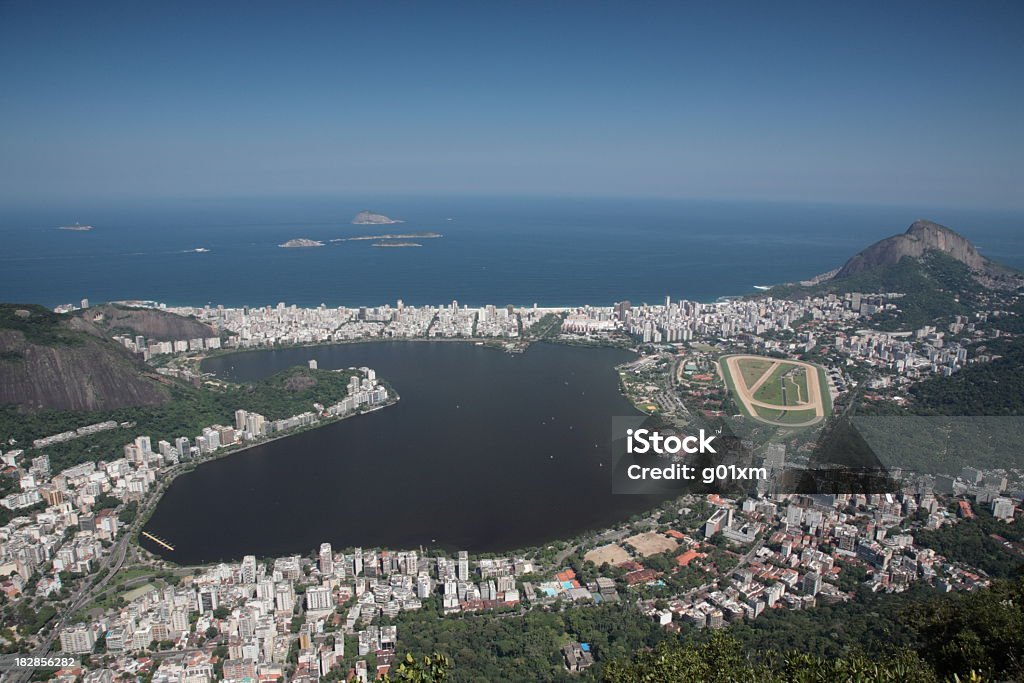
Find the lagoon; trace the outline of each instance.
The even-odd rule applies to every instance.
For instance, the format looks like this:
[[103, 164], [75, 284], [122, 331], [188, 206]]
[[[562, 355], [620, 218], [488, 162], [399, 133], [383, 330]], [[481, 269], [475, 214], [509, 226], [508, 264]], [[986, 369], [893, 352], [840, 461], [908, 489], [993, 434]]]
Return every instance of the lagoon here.
[[175, 546], [171, 552], [143, 539], [146, 548], [179, 564], [198, 564], [255, 554], [261, 557], [310, 552], [325, 540], [340, 548], [352, 546], [497, 552], [533, 546], [615, 524], [658, 504], [659, 497], [611, 494], [611, 418], [638, 414], [620, 393], [615, 366], [634, 357], [619, 349], [569, 347], [541, 342], [518, 355], [468, 343], [440, 342], [378, 342], [243, 352], [206, 359], [203, 369], [227, 380], [250, 381], [316, 359], [321, 369], [370, 366], [402, 396], [397, 405], [268, 443], [202, 465], [172, 482], [145, 529]]

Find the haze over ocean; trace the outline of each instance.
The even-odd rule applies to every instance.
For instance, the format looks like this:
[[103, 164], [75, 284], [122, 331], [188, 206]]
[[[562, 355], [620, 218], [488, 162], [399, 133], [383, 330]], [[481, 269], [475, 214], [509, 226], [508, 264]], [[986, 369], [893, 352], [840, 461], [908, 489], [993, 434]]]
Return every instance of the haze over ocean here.
[[1021, 133], [1024, 4], [1013, 2], [788, 3], [542, 2], [355, 3], [320, 0], [296, 5], [263, 0], [157, 3], [104, 0], [86, 3], [15, 2], [0, 3], [0, 64], [8, 65], [0, 98], [0, 204], [31, 202], [43, 207], [61, 199], [324, 194], [624, 196], [771, 200], [1024, 209]]
[[[155, 299], [171, 304], [363, 304], [468, 302], [558, 305], [662, 300], [665, 295], [706, 301], [830, 270], [867, 245], [924, 217], [950, 226], [1001, 261], [1024, 268], [1021, 232], [1024, 91], [1016, 86], [1023, 62], [1020, 3], [791, 3], [780, 6], [741, 1], [726, 8], [684, 3], [352, 3], [317, 1], [298, 7], [263, 0], [158, 4], [105, 0], [97, 3], [0, 3], [0, 64], [9, 65], [0, 99], [0, 299], [52, 305], [81, 300]], [[381, 249], [366, 243], [335, 243], [319, 249], [278, 250], [277, 244], [298, 237], [326, 240], [359, 233], [348, 221], [363, 208], [407, 219], [402, 228], [445, 233], [421, 248]], [[55, 227], [76, 221], [97, 226], [91, 233], [57, 232]]]
[[[454, 299], [467, 304], [606, 305], [618, 300], [660, 302], [666, 295], [703, 301], [754, 292], [753, 286], [799, 280], [829, 270], [874, 241], [905, 230], [914, 219], [926, 218], [946, 224], [972, 240], [985, 254], [1011, 266], [1024, 268], [1024, 241], [1021, 214], [980, 210], [672, 200], [581, 199], [389, 198], [366, 199], [306, 198], [90, 203], [22, 210], [0, 209], [0, 291], [4, 300], [53, 306], [86, 298], [93, 302], [127, 299], [157, 300], [172, 305], [269, 305], [282, 301], [306, 306], [379, 305], [402, 299], [408, 304], [440, 304]], [[422, 248], [375, 248], [370, 241], [328, 243], [321, 248], [283, 249], [276, 245], [298, 236], [324, 241], [349, 236], [429, 230], [440, 232], [443, 238], [418, 240]], [[368, 208], [407, 221], [401, 225], [351, 226], [354, 213]], [[59, 231], [56, 227], [78, 221], [96, 226], [91, 232]], [[209, 253], [189, 253], [196, 248], [210, 249]]]

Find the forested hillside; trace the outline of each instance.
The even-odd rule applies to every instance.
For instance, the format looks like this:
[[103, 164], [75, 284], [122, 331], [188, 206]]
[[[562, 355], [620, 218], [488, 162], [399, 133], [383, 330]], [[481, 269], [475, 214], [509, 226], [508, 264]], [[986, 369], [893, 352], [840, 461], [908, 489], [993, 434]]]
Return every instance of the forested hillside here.
[[164, 381], [124, 348], [82, 319], [58, 314], [36, 305], [0, 304], [0, 405], [14, 405], [21, 413], [51, 410], [74, 411], [113, 410], [130, 407], [150, 407], [164, 404], [170, 397]]

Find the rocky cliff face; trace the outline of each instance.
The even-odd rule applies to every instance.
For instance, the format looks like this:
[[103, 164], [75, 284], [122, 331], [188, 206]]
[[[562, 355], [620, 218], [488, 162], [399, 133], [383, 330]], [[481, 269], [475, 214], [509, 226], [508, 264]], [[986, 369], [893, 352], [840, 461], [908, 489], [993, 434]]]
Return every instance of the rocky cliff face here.
[[125, 334], [142, 335], [151, 340], [171, 341], [218, 336], [217, 332], [213, 327], [194, 319], [155, 309], [121, 307], [107, 304], [93, 307], [80, 312], [81, 319], [92, 324], [109, 334]]
[[972, 270], [982, 274], [1003, 270], [981, 255], [968, 240], [949, 228], [926, 220], [918, 220], [912, 224], [905, 233], [887, 238], [875, 243], [854, 256], [840, 269], [833, 279], [842, 279], [879, 266], [895, 266], [903, 257], [920, 258], [928, 251], [940, 251], [963, 263]]
[[120, 345], [107, 338], [85, 321], [67, 316], [59, 316], [41, 307], [31, 306], [0, 305], [0, 404], [14, 404], [26, 411], [53, 410], [96, 411], [138, 406], [156, 406], [168, 401], [169, 393], [160, 377], [150, 374], [142, 363], [133, 357]]

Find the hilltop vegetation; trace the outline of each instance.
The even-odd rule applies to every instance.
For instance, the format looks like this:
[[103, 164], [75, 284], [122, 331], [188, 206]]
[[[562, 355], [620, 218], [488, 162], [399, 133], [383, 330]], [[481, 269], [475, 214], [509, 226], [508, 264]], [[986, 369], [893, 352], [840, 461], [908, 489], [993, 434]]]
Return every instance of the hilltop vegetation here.
[[904, 257], [897, 264], [877, 266], [842, 279], [828, 280], [812, 286], [784, 285], [773, 288], [769, 294], [782, 298], [791, 298], [832, 294], [840, 295], [853, 292], [868, 293], [898, 292], [906, 295], [894, 301], [900, 312], [896, 315], [880, 313], [872, 317], [872, 326], [885, 330], [910, 329], [928, 324], [950, 320], [953, 316], [970, 314], [982, 301], [986, 288], [978, 282], [967, 266], [940, 252], [930, 252], [920, 258]]
[[858, 415], [972, 416], [980, 417], [1024, 416], [1024, 338], [999, 339], [997, 344], [988, 344], [992, 352], [998, 352], [999, 357], [984, 363], [972, 363], [950, 376], [932, 376], [914, 384], [906, 392], [910, 401], [904, 408], [889, 402], [859, 402], [856, 411]]
[[[403, 612], [396, 621], [402, 634], [402, 650], [412, 653], [439, 652], [451, 657], [453, 664], [447, 680], [453, 683], [503, 680], [524, 681], [579, 680], [564, 670], [559, 649], [571, 640], [589, 643], [600, 662], [630, 656], [634, 649], [658, 643], [664, 636], [664, 632], [629, 605], [603, 605], [586, 608], [569, 608], [561, 612], [532, 610], [524, 614], [490, 615], [470, 615], [460, 618], [440, 618], [434, 599], [417, 612]], [[594, 680], [586, 675], [583, 680]]]
[[961, 520], [956, 524], [933, 530], [919, 532], [915, 536], [916, 542], [923, 547], [930, 548], [949, 559], [982, 569], [991, 576], [1007, 578], [1020, 574], [1024, 565], [1024, 558], [1004, 547], [993, 535], [999, 536], [1010, 541], [1021, 541], [1024, 535], [1019, 525], [1010, 524], [997, 520], [982, 506], [976, 506], [975, 515], [972, 519]]
[[16, 439], [19, 447], [30, 446], [33, 439], [61, 432], [104, 420], [133, 423], [131, 430], [116, 429], [49, 446], [45, 450], [50, 456], [53, 469], [57, 471], [82, 462], [121, 457], [121, 447], [140, 434], [150, 435], [154, 443], [161, 439], [171, 441], [180, 436], [195, 437], [205, 427], [215, 424], [233, 425], [235, 410], [242, 409], [263, 414], [268, 419], [273, 420], [312, 410], [314, 401], [328, 406], [346, 397], [349, 378], [355, 373], [348, 371], [313, 370], [303, 367], [294, 367], [255, 383], [241, 384], [216, 383], [195, 387], [177, 382], [169, 383], [169, 402], [159, 407], [147, 406], [95, 412], [49, 410], [25, 415], [10, 405], [0, 407], [0, 436], [3, 440]]
[[108, 334], [143, 335], [149, 340], [170, 341], [220, 336], [214, 328], [195, 319], [156, 309], [146, 308], [135, 308], [111, 304], [103, 304], [79, 311], [75, 315], [87, 321]]
[[[506, 680], [603, 681], [626, 683], [654, 681], [914, 681], [967, 680], [973, 671], [982, 680], [1019, 680], [1024, 673], [1024, 581], [1018, 577], [973, 593], [943, 594], [922, 586], [898, 595], [878, 595], [862, 590], [855, 601], [801, 611], [775, 610], [752, 622], [744, 622], [715, 633], [686, 627], [676, 636], [664, 630], [627, 605], [604, 605], [501, 615], [475, 615], [438, 619], [436, 601], [427, 602], [421, 611], [401, 613], [397, 621], [403, 634], [402, 651], [412, 653], [439, 652], [452, 660], [446, 681]], [[559, 648], [570, 641], [589, 642], [596, 664], [580, 674], [570, 675], [562, 666]]]
[[925, 683], [939, 680], [922, 657], [909, 650], [898, 650], [881, 657], [870, 657], [860, 652], [839, 658], [821, 658], [794, 650], [782, 652], [770, 651], [764, 661], [751, 660], [738, 646], [740, 642], [726, 634], [717, 633], [708, 641], [697, 645], [683, 646], [677, 643], [665, 642], [655, 649], [642, 651], [630, 662], [615, 661], [607, 667], [602, 680], [612, 683], [645, 683], [651, 681], [699, 681], [729, 683], [737, 681], [762, 681], [766, 683], [779, 683], [795, 681], [856, 681], [866, 683], [900, 682], [911, 681]]
[[29, 413], [47, 410], [82, 411], [112, 410], [136, 406], [159, 406], [170, 398], [164, 379], [148, 371], [144, 364], [86, 320], [72, 316], [61, 315], [35, 305], [0, 304], [0, 404], [13, 404], [20, 412]]
[[35, 304], [0, 304], [0, 332], [17, 333], [29, 344], [44, 345], [64, 344], [71, 345], [80, 345], [84, 341], [81, 334], [73, 331], [66, 325], [67, 317]]
[[1024, 416], [1024, 337], [1004, 340], [997, 346], [1004, 356], [988, 362], [970, 364], [951, 376], [933, 376], [920, 381], [901, 392], [907, 400], [903, 406], [888, 400], [877, 401], [858, 399], [853, 411], [826, 432], [815, 454], [822, 462], [871, 467], [900, 467], [906, 470], [927, 473], [958, 474], [964, 465], [995, 469], [1021, 466], [1020, 421], [1007, 418]]
[[872, 326], [884, 330], [912, 329], [924, 325], [945, 322], [957, 315], [967, 315], [978, 309], [1004, 300], [1003, 294], [1024, 287], [1024, 275], [981, 256], [971, 242], [951, 229], [928, 221], [921, 220], [914, 222], [906, 232], [879, 241], [850, 258], [834, 275], [809, 286], [791, 284], [774, 287], [769, 292], [773, 297], [788, 298], [853, 293], [901, 293], [906, 295], [893, 301], [900, 311], [896, 314], [882, 312], [871, 317]]
[[985, 363], [971, 364], [949, 377], [933, 377], [918, 383], [909, 390], [914, 400], [912, 407], [914, 413], [930, 415], [962, 415], [989, 416], [1024, 415], [1024, 339], [1017, 338], [1007, 343], [1003, 357]]

